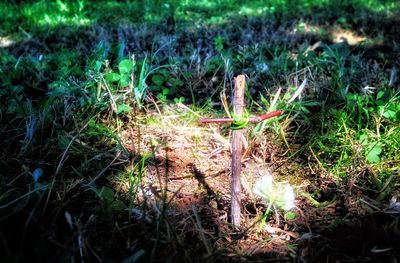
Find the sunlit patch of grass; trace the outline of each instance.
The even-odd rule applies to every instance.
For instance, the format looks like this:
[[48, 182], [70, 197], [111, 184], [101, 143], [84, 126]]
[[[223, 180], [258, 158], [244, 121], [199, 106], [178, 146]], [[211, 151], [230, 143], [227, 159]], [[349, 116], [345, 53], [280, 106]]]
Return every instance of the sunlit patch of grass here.
[[[323, 114], [325, 119], [322, 128], [324, 132], [312, 138], [312, 147], [316, 149], [326, 169], [341, 177], [348, 176], [351, 172], [349, 168], [364, 167], [371, 163], [377, 171], [386, 166], [387, 160], [395, 160], [399, 154], [397, 147], [399, 147], [398, 141], [396, 137], [399, 128], [396, 117], [387, 112], [382, 112], [379, 105], [382, 101], [370, 98], [359, 102], [358, 105], [351, 104], [347, 107], [337, 110], [329, 110]], [[390, 98], [386, 98], [388, 101], [383, 108], [398, 107], [398, 99], [396, 94], [392, 94]], [[359, 95], [367, 98], [372, 95]], [[349, 94], [347, 99], [351, 100], [351, 94]], [[382, 125], [382, 122], [387, 124]]]
[[371, 10], [375, 11], [376, 12], [383, 12], [381, 13], [389, 12], [398, 11], [400, 4], [398, 1], [390, 1], [370, 0], [359, 0], [360, 5], [361, 4], [363, 4], [366, 6]]
[[354, 32], [348, 30], [344, 30], [336, 29], [331, 32], [331, 37], [332, 35], [333, 42], [338, 43], [343, 42], [347, 42], [348, 44], [353, 46], [356, 45], [363, 43], [364, 41], [368, 41], [368, 38], [364, 36], [361, 36], [357, 34]]
[[83, 0], [75, 2], [59, 0], [51, 3], [44, 1], [40, 1], [36, 3], [32, 4], [26, 4], [22, 9], [21, 14], [29, 21], [34, 25], [39, 26], [46, 26], [53, 27], [65, 25], [72, 26], [83, 26], [91, 24], [91, 20], [87, 17], [85, 9], [85, 1]]

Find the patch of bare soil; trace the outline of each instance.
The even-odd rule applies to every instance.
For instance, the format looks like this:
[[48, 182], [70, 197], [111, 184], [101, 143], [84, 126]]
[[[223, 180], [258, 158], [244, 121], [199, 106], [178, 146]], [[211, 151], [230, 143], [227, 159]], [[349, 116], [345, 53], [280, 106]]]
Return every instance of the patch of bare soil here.
[[[292, 261], [307, 262], [334, 262], [339, 259], [343, 262], [397, 262], [384, 260], [400, 256], [393, 244], [399, 244], [400, 229], [398, 218], [394, 220], [391, 215], [384, 215], [381, 210], [376, 210], [376, 214], [365, 216], [368, 207], [360, 204], [363, 195], [356, 195], [330, 178], [328, 174], [309, 169], [314, 165], [310, 159], [308, 165], [302, 160], [288, 158], [277, 136], [271, 133], [264, 134], [261, 138], [247, 140], [247, 146], [242, 161], [242, 232], [238, 233], [233, 231], [229, 222], [230, 192], [230, 149], [229, 132], [216, 126], [182, 125], [178, 115], [161, 118], [162, 122], [140, 126], [140, 135], [137, 126], [123, 132], [122, 136], [128, 149], [136, 151], [140, 148], [142, 153], [149, 152], [153, 157], [147, 163], [142, 182], [143, 194], [137, 198], [154, 208], [166, 192], [168, 219], [179, 233], [185, 233], [184, 246], [188, 248], [198, 246], [198, 242], [203, 242], [209, 255], [210, 249], [224, 255], [217, 260], [230, 262], [257, 261], [269, 259], [284, 262]], [[277, 181], [290, 181], [296, 190], [296, 218], [288, 221], [282, 213], [276, 212], [270, 217], [266, 227], [260, 227], [259, 220], [266, 207], [252, 193], [253, 184], [258, 178], [271, 172]], [[127, 190], [127, 186], [122, 182], [116, 182], [119, 188]], [[309, 197], [309, 193], [316, 193], [313, 200]], [[380, 219], [390, 225], [380, 224]], [[205, 240], [198, 237], [204, 235]]]

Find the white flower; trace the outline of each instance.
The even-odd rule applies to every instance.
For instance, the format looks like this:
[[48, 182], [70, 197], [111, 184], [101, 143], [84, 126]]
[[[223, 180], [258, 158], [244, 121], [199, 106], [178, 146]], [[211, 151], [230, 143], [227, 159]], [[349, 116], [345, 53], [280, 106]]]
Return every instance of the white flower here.
[[268, 203], [269, 197], [271, 194], [273, 189], [272, 184], [273, 179], [272, 176], [268, 175], [261, 177], [255, 184], [253, 189], [254, 193], [263, 199], [263, 202], [265, 198]]
[[261, 198], [264, 203], [274, 204], [277, 207], [287, 211], [295, 207], [294, 202], [295, 198], [293, 188], [289, 184], [285, 183], [279, 183], [273, 182], [273, 179], [271, 175], [267, 175], [260, 178], [254, 185], [253, 192]]
[[284, 192], [281, 200], [281, 205], [280, 205], [283, 209], [287, 211], [295, 207], [294, 203], [295, 197], [293, 189], [289, 184], [286, 184], [284, 188]]

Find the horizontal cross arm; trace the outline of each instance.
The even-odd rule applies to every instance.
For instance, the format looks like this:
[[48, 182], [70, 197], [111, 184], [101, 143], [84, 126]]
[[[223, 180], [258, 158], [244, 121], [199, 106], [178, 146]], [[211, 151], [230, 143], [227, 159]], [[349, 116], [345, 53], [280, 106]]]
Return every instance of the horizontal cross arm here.
[[[248, 121], [253, 124], [261, 122], [267, 119], [275, 117], [281, 115], [283, 112], [279, 110], [278, 110], [276, 111], [275, 111], [267, 113], [257, 116], [249, 118]], [[203, 118], [199, 120], [200, 125], [201, 124], [214, 123], [226, 123], [232, 122], [236, 121], [232, 118]]]

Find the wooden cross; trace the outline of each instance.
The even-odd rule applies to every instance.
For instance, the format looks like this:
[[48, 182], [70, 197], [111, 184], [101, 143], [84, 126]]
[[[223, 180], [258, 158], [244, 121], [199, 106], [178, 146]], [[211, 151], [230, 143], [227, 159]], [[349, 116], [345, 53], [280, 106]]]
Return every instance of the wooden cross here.
[[[240, 208], [241, 201], [241, 182], [240, 178], [241, 170], [241, 162], [243, 146], [242, 141], [243, 133], [241, 129], [232, 130], [232, 155], [231, 178], [231, 222], [235, 227], [239, 228], [241, 223], [240, 213], [241, 207]], [[235, 83], [233, 103], [233, 109], [234, 115], [242, 119], [244, 104], [244, 93], [246, 84], [244, 75], [240, 75], [235, 78]], [[257, 123], [270, 118], [281, 115], [283, 111], [275, 111], [247, 119], [249, 123]], [[199, 123], [203, 124], [208, 123], [220, 123], [235, 122], [235, 118], [226, 118], [208, 119], [204, 118], [199, 120]]]

